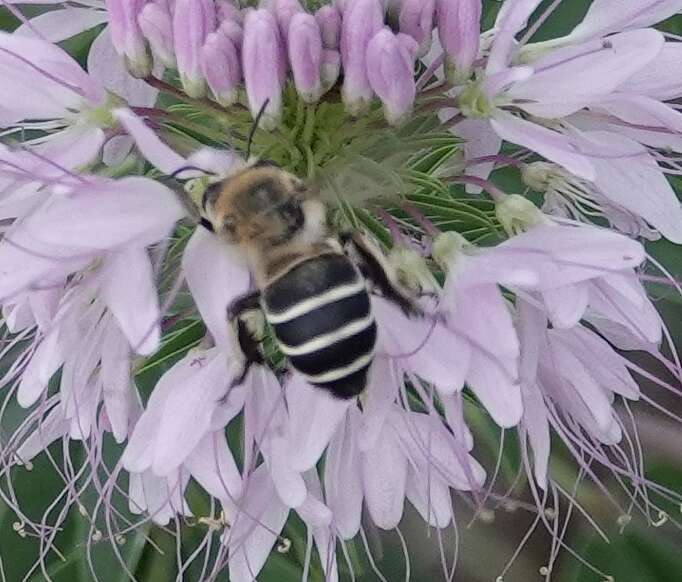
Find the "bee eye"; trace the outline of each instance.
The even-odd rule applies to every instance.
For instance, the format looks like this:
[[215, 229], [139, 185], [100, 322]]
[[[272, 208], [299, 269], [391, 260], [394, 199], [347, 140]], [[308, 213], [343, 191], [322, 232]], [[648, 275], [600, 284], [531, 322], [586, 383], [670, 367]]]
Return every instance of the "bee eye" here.
[[202, 208], [205, 210], [211, 205], [215, 202], [219, 195], [223, 184], [218, 182], [207, 185], [203, 193], [202, 200]]

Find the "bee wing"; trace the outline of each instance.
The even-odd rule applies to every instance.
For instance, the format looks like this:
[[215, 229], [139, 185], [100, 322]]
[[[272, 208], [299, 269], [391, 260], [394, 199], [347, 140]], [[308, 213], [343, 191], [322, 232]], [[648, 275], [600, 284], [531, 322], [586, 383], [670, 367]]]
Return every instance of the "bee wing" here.
[[375, 161], [360, 155], [345, 154], [340, 160], [336, 160], [328, 165], [318, 177], [320, 196], [327, 202], [338, 204], [342, 202], [350, 205], [363, 207], [375, 202], [398, 201], [406, 191], [406, 184], [398, 169], [394, 160]]

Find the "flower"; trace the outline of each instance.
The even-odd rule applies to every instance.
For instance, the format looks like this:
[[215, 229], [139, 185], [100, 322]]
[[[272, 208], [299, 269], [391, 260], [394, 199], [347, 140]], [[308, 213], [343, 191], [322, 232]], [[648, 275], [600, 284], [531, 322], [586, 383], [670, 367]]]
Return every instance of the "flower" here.
[[[182, 573], [196, 561], [204, 571], [239, 582], [256, 580], [272, 552], [295, 554], [304, 578], [319, 574], [332, 581], [346, 575], [336, 554], [369, 528], [399, 531], [408, 505], [439, 535], [461, 516], [453, 492], [483, 517], [493, 501], [531, 494], [556, 550], [565, 545], [545, 510], [566, 490], [551, 462], [560, 448], [566, 471], [591, 480], [618, 509], [611, 485], [616, 482], [646, 517], [659, 511], [658, 499], [680, 501], [680, 496], [644, 476], [644, 440], [637, 427], [644, 405], [680, 420], [653, 396], [643, 377], [679, 398], [682, 367], [651, 289], [679, 287], [640, 240], [666, 237], [671, 245], [682, 241], [682, 214], [671, 175], [680, 173], [680, 53], [677, 40], [650, 27], [682, 8], [681, 2], [593, 0], [582, 22], [563, 37], [531, 42], [558, 1], [536, 16], [539, 0], [503, 1], [493, 29], [480, 33], [484, 7], [479, 0], [348, 0], [329, 3], [271, 0], [246, 8], [232, 1], [121, 1], [60, 7], [29, 19], [9, 3], [22, 25], [12, 34], [0, 33], [0, 140], [0, 307], [3, 318], [0, 387], [7, 393], [0, 415], [5, 502], [20, 518], [16, 533], [40, 538], [40, 563], [75, 506], [91, 525], [84, 551], [105, 538], [117, 544], [146, 521], [173, 528], [182, 546], [189, 527], [205, 536], [180, 556]], [[330, 245], [348, 255], [365, 279], [378, 332], [366, 388], [357, 398], [337, 400], [292, 370], [272, 333], [256, 312], [241, 321], [258, 339], [264, 362], [248, 364], [240, 345], [240, 328], [228, 321], [228, 307], [256, 286], [250, 256], [202, 227], [203, 202], [252, 163], [265, 173], [283, 170], [307, 180], [301, 194], [325, 201]], [[36, 523], [22, 509], [22, 488], [12, 480], [46, 455], [58, 468], [65, 487]], [[56, 43], [103, 24], [87, 54], [87, 71]], [[508, 455], [515, 454], [528, 479], [508, 479]], [[358, 230], [368, 249], [355, 251], [345, 243], [348, 230]], [[295, 243], [308, 253], [310, 239], [296, 231]], [[494, 471], [488, 452], [499, 457]]]

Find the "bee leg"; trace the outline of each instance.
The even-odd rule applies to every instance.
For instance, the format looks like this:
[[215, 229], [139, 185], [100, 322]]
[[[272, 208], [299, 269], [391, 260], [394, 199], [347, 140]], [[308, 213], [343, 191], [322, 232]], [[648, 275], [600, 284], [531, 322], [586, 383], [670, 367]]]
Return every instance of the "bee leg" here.
[[228, 319], [235, 329], [238, 343], [244, 359], [243, 367], [241, 371], [232, 382], [232, 387], [241, 384], [245, 379], [252, 365], [264, 363], [264, 359], [259, 347], [259, 341], [252, 332], [244, 318], [249, 312], [260, 310], [260, 292], [254, 291], [240, 297], [235, 300], [228, 308]]
[[395, 303], [408, 316], [424, 317], [425, 313], [408, 293], [396, 280], [393, 271], [381, 249], [367, 237], [355, 230], [351, 233], [343, 233], [340, 238], [342, 244], [350, 256], [356, 261], [362, 273], [381, 293], [383, 297]]

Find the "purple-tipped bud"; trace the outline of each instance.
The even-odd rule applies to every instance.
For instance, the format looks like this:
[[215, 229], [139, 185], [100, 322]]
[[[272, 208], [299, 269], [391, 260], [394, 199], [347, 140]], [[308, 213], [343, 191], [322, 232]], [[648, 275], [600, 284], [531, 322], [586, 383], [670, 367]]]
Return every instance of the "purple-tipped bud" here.
[[201, 51], [207, 36], [216, 29], [216, 19], [215, 6], [213, 0], [176, 0], [173, 21], [174, 45], [178, 71], [185, 92], [192, 97], [202, 97], [207, 89], [201, 66]]
[[338, 50], [326, 49], [322, 53], [321, 77], [323, 92], [325, 92], [335, 85], [339, 77], [341, 68], [341, 56]]
[[273, 129], [280, 121], [282, 106], [283, 65], [285, 57], [282, 50], [282, 44], [277, 23], [274, 17], [268, 10], [259, 9], [247, 12], [244, 22], [244, 34], [242, 50], [242, 61], [247, 95], [251, 112], [254, 117], [258, 114], [265, 101], [269, 100], [260, 124], [263, 129]]
[[270, 7], [274, 14], [278, 23], [284, 46], [288, 46], [288, 33], [291, 20], [297, 14], [304, 12], [304, 10], [298, 0], [273, 0], [270, 5]]
[[390, 124], [395, 125], [403, 122], [411, 110], [416, 94], [416, 89], [414, 77], [414, 65], [418, 48], [417, 42], [410, 36], [403, 34], [394, 35], [389, 28], [384, 28], [371, 39], [367, 51], [367, 72], [372, 89], [381, 99], [384, 106], [385, 117]]
[[226, 20], [231, 20], [241, 25], [243, 21], [243, 16], [239, 8], [230, 0], [216, 0], [216, 10], [218, 21], [221, 23]]
[[149, 75], [152, 67], [152, 60], [147, 49], [145, 39], [138, 23], [138, 16], [147, 0], [106, 0], [106, 6], [109, 13], [109, 26], [112, 42], [117, 52], [125, 58], [126, 64], [131, 74], [136, 77], [141, 78]]
[[169, 68], [176, 68], [176, 61], [173, 46], [172, 19], [170, 13], [166, 7], [159, 2], [152, 2], [145, 5], [138, 17], [138, 23], [144, 35], [148, 41], [153, 53], [163, 65]]
[[314, 16], [304, 12], [300, 12], [292, 17], [289, 25], [288, 44], [289, 60], [296, 88], [304, 101], [308, 103], [315, 103], [322, 95], [321, 67], [323, 47], [320, 29]]
[[243, 40], [243, 29], [241, 25], [237, 22], [233, 20], [224, 20], [219, 27], [219, 31], [225, 36], [231, 40], [236, 47], [241, 47]]
[[218, 103], [224, 106], [230, 106], [237, 101], [238, 93], [237, 89], [241, 80], [241, 65], [237, 48], [231, 39], [226, 36], [220, 31], [208, 35], [201, 52], [201, 65], [203, 75]]
[[435, 0], [403, 0], [399, 13], [399, 26], [400, 32], [410, 35], [419, 44], [418, 56], [424, 56], [430, 49], [434, 24], [435, 8]]
[[341, 28], [341, 16], [338, 10], [332, 6], [323, 6], [314, 14], [320, 29], [324, 48], [338, 50], [339, 48]]
[[478, 56], [480, 39], [480, 23], [482, 7], [482, 0], [437, 0], [437, 15], [439, 38], [446, 55], [446, 73], [449, 79], [456, 82], [463, 82], [469, 78], [475, 61]]
[[343, 8], [343, 18], [340, 45], [344, 75], [344, 81], [342, 89], [342, 97], [348, 111], [353, 115], [357, 115], [366, 110], [374, 95], [367, 76], [367, 66], [366, 57], [368, 45], [373, 36], [383, 28], [383, 10], [380, 0], [345, 0]]

